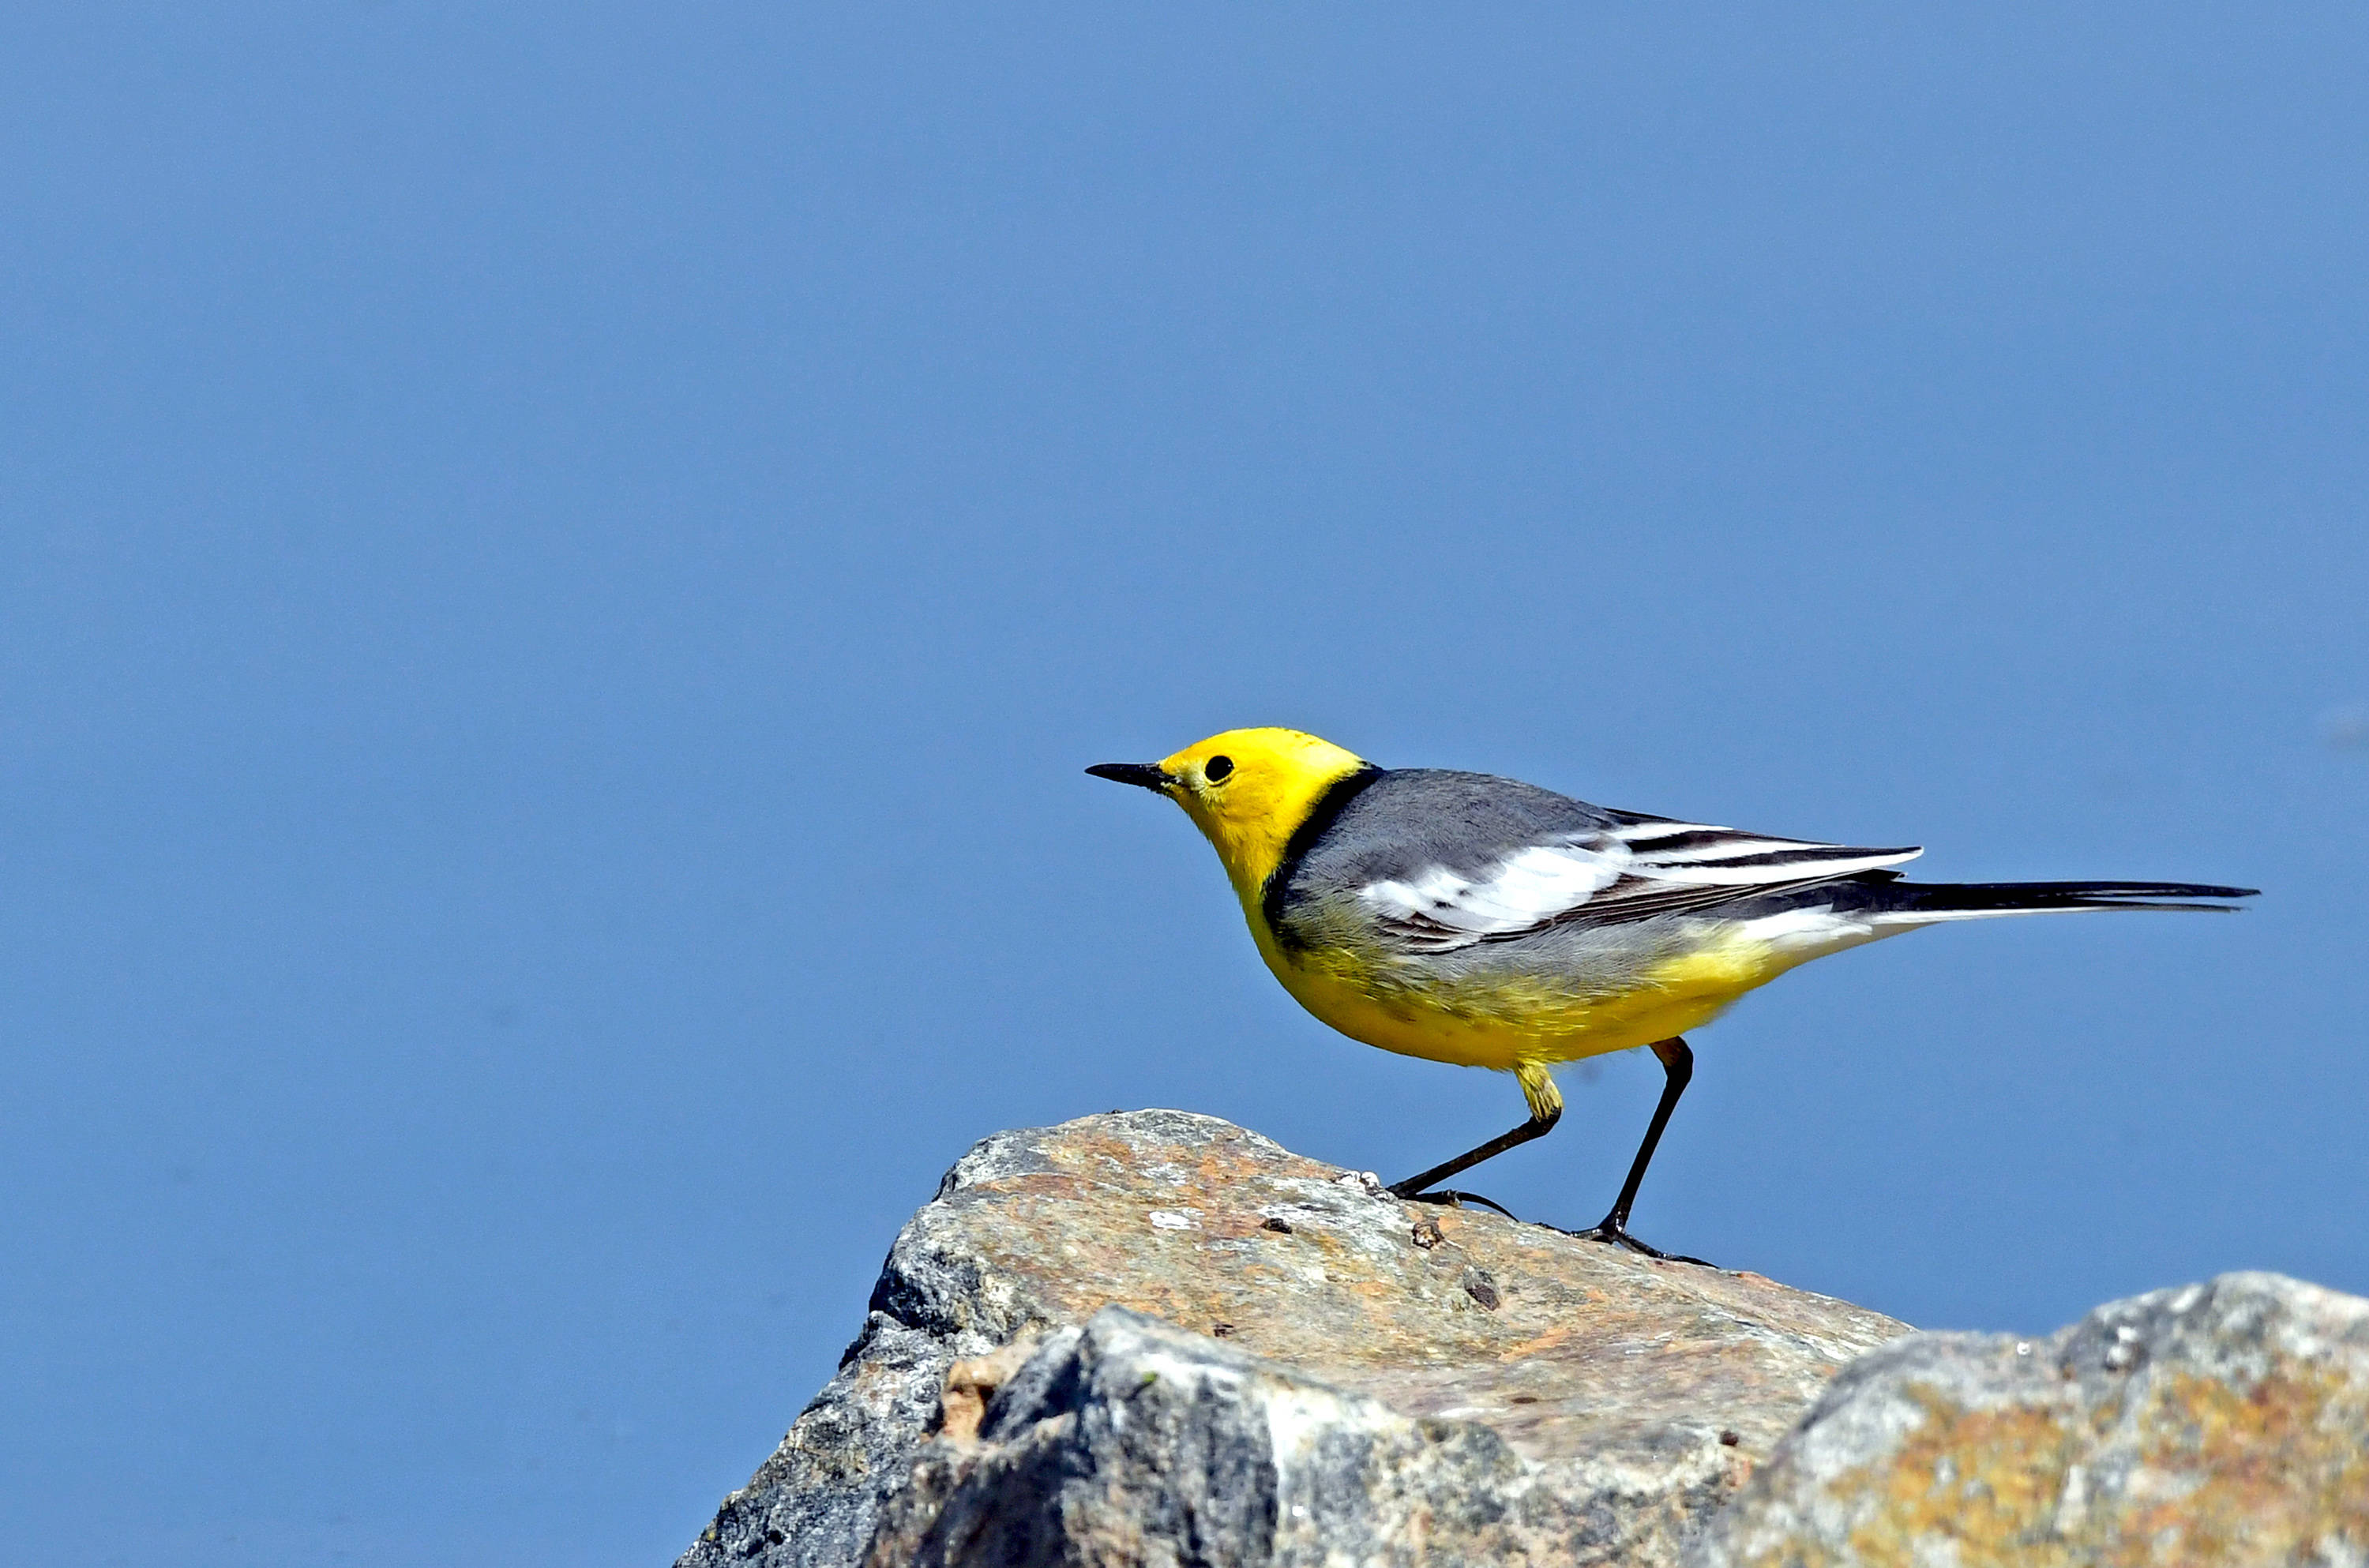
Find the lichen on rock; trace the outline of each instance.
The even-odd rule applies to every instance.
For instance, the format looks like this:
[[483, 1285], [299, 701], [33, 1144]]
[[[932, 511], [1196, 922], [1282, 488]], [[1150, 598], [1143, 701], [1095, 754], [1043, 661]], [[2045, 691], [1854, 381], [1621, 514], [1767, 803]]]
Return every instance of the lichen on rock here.
[[1973, 1334], [1917, 1334], [1870, 1355], [1849, 1368], [1688, 1558], [1694, 1568], [1802, 1568], [1937, 1562], [2061, 1568], [2088, 1564], [2369, 1564], [2369, 1301], [2268, 1274], [2235, 1274], [2109, 1305], [2045, 1340]]
[[958, 1564], [1261, 1562], [1273, 1564], [1570, 1563], [1614, 1551], [1626, 1533], [1619, 1508], [1559, 1484], [1480, 1423], [1423, 1420], [1124, 1309], [1114, 1306], [1052, 1337], [994, 1398], [987, 1423], [973, 1438], [942, 1436], [921, 1451], [912, 1483], [887, 1502], [867, 1568], [958, 1568]]
[[[1299, 1410], [1305, 1443], [1364, 1445], [1351, 1494], [1379, 1508], [1398, 1486], [1434, 1499], [1403, 1516], [1410, 1531], [1448, 1529], [1425, 1476], [1465, 1476], [1469, 1507], [1560, 1521], [1520, 1539], [1562, 1541], [1551, 1562], [1664, 1563], [1739, 1486], [1844, 1364], [1906, 1330], [1881, 1315], [1747, 1275], [1646, 1259], [1491, 1214], [1395, 1200], [1368, 1175], [1318, 1163], [1211, 1116], [1147, 1110], [990, 1138], [962, 1158], [891, 1248], [863, 1333], [834, 1379], [682, 1559], [681, 1568], [854, 1568], [894, 1499], [895, 1540], [952, 1539], [950, 1524], [916, 1525], [931, 1495], [956, 1498], [962, 1475], [1022, 1463], [1014, 1436], [996, 1437], [996, 1459], [952, 1454], [967, 1429], [995, 1434], [1014, 1357], [1104, 1356], [1121, 1321], [1210, 1389], [1248, 1388], [1262, 1410]], [[1296, 1516], [1285, 1512], [1266, 1537], [1228, 1542], [1206, 1534], [1179, 1562], [1291, 1562]], [[1235, 1448], [1242, 1486], [1281, 1486], [1273, 1464]], [[1046, 1336], [1035, 1353], [995, 1354], [1032, 1334]], [[1105, 1340], [1057, 1340], [1093, 1321]], [[1141, 1317], [1097, 1319], [1110, 1306]], [[1323, 1539], [1348, 1539], [1337, 1518]]]
[[678, 1568], [1218, 1568], [1491, 1563], [1708, 1568], [2284, 1564], [2369, 1568], [2369, 1302], [2271, 1275], [2243, 1274], [2112, 1304], [2051, 1338], [1915, 1333], [1878, 1314], [1747, 1275], [1639, 1257], [1496, 1215], [1395, 1200], [1369, 1175], [1317, 1163], [1213, 1117], [1150, 1110], [996, 1136], [971, 1150], [898, 1237], [841, 1368]]

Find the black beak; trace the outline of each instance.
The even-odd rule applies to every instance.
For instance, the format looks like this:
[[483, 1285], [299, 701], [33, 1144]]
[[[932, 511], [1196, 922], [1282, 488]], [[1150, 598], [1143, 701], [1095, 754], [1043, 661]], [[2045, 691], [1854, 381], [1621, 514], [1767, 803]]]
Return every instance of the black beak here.
[[1149, 789], [1164, 794], [1173, 779], [1154, 763], [1104, 763], [1089, 766], [1085, 771], [1092, 775]]

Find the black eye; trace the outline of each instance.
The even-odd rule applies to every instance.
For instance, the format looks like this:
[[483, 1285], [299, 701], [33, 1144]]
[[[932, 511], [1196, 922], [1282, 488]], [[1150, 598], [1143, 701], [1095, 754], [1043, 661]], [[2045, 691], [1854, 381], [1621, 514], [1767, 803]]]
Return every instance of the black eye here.
[[1217, 755], [1208, 759], [1204, 767], [1204, 775], [1208, 782], [1215, 783], [1221, 782], [1232, 773], [1235, 764], [1231, 759], [1224, 755]]

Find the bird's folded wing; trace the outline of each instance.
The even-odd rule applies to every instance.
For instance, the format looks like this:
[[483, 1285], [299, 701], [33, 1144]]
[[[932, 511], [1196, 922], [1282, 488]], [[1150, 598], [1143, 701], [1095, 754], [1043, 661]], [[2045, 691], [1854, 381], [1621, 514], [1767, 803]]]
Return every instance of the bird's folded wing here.
[[1716, 826], [1643, 818], [1604, 829], [1515, 847], [1481, 872], [1467, 876], [1439, 864], [1367, 885], [1356, 895], [1386, 933], [1413, 950], [1437, 952], [1526, 935], [1556, 924], [1610, 924], [1714, 905], [1733, 898], [1847, 876], [1899, 864], [1922, 853], [1918, 848], [1868, 849], [1779, 839]]

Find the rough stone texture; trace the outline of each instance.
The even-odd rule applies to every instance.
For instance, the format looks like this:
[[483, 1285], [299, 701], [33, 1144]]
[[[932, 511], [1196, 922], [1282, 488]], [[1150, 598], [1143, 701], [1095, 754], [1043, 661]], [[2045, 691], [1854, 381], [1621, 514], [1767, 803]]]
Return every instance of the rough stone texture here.
[[[1304, 1159], [1214, 1117], [1147, 1110], [991, 1137], [965, 1156], [898, 1239], [842, 1368], [681, 1561], [681, 1567], [850, 1568], [863, 1560], [884, 1505], [920, 1469], [921, 1489], [894, 1510], [879, 1562], [941, 1561], [965, 1524], [943, 1506], [983, 1476], [1123, 1451], [1117, 1409], [1088, 1397], [1129, 1366], [1162, 1372], [1160, 1415], [1251, 1497], [1287, 1495], [1303, 1450], [1351, 1455], [1323, 1470], [1356, 1497], [1471, 1543], [1487, 1536], [1470, 1510], [1505, 1509], [1511, 1541], [1543, 1560], [1663, 1564], [1769, 1452], [1844, 1363], [1906, 1331], [1893, 1320], [1750, 1276], [1640, 1258], [1494, 1215], [1391, 1200], [1371, 1179]], [[1315, 1561], [1288, 1506], [1268, 1536], [1236, 1541], [1139, 1525], [1139, 1557], [1111, 1544], [1047, 1543], [1047, 1562], [1188, 1563]], [[1070, 1381], [1015, 1371], [1026, 1350], [991, 1356], [1029, 1333], [1052, 1334], [1027, 1366], [1073, 1368]], [[1252, 1438], [1287, 1408], [1310, 1413], [1265, 1460]], [[1453, 1517], [1436, 1512], [1449, 1476], [1491, 1489]], [[1181, 1335], [1116, 1313], [1082, 1336], [1059, 1336], [1114, 1304], [1176, 1326]], [[921, 1452], [942, 1415], [950, 1436]], [[1040, 1499], [1012, 1515], [1044, 1520]], [[1333, 1561], [1398, 1561], [1345, 1551]], [[1188, 1405], [1207, 1418], [1186, 1434]], [[1173, 1390], [1204, 1390], [1199, 1406]]]
[[2369, 1564], [2369, 1301], [2268, 1274], [2238, 1274], [2109, 1305], [2043, 1341], [1974, 1334], [1915, 1334], [1853, 1364], [1688, 1557], [1692, 1568], [1824, 1568], [1843, 1564], [2071, 1565], [2075, 1564]]
[[[1079, 1328], [1059, 1330], [995, 1396], [975, 1437], [945, 1437], [924, 1448], [911, 1484], [888, 1501], [871, 1553], [871, 1568], [955, 1568], [957, 1564], [1177, 1563], [1560, 1564], [1600, 1555], [1632, 1530], [1617, 1503], [1525, 1462], [1485, 1424], [1417, 1418], [1125, 1309], [1111, 1306]], [[1642, 1491], [1656, 1489], [1664, 1478], [1652, 1472], [1633, 1478]]]

